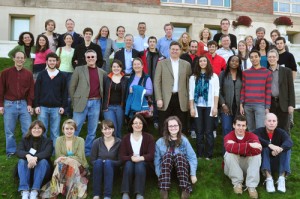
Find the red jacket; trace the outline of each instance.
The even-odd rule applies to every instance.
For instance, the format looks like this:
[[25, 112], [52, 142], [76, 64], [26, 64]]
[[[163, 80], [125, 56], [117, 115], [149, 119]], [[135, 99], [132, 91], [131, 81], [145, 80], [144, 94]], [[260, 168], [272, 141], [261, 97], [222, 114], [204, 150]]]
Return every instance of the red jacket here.
[[[227, 152], [239, 155], [246, 156], [253, 156], [257, 155], [261, 153], [261, 150], [254, 148], [250, 147], [250, 143], [260, 143], [259, 139], [255, 134], [250, 132], [246, 132], [244, 138], [241, 140], [237, 139], [234, 130], [232, 131], [224, 137], [224, 147]], [[231, 140], [235, 142], [236, 143], [226, 143], [229, 141], [227, 140]]]
[[213, 58], [212, 55], [210, 53], [206, 53], [205, 55], [209, 60], [212, 66], [213, 70], [213, 72], [217, 74], [219, 77], [220, 72], [223, 70], [225, 70], [226, 66], [226, 62], [224, 58], [216, 54], [215, 55]]

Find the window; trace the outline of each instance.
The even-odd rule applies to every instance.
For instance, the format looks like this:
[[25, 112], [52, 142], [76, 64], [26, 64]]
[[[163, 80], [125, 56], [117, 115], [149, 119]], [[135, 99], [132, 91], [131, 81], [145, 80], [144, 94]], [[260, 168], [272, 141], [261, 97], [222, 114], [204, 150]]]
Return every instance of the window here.
[[172, 38], [177, 41], [184, 32], [189, 32], [189, 28], [190, 24], [177, 24], [172, 23], [172, 24], [174, 27], [173, 31]]
[[19, 35], [23, 32], [25, 31], [29, 31], [30, 29], [30, 17], [16, 17], [12, 16], [11, 19], [11, 40], [16, 41], [19, 39]]
[[221, 8], [230, 9], [231, 7], [231, 0], [161, 0], [162, 3], [167, 3], [164, 5], [172, 4], [173, 2], [173, 5], [180, 4], [180, 5], [195, 6], [204, 7]]
[[299, 14], [300, 14], [300, 0], [274, 0], [273, 7], [274, 12], [281, 13]]

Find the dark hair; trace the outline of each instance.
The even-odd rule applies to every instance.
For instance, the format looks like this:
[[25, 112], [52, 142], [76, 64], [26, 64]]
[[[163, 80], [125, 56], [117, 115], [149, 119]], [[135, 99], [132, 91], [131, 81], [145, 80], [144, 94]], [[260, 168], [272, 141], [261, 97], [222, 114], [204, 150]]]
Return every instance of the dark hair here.
[[174, 26], [170, 23], [168, 23], [164, 25], [164, 31], [167, 26], [171, 26], [172, 29], [174, 29]]
[[95, 38], [97, 41], [101, 36], [101, 32], [105, 27], [108, 31], [108, 33], [106, 38], [108, 38], [110, 33], [109, 28], [106, 26], [102, 26], [99, 31], [96, 37]]
[[155, 36], [151, 36], [149, 37], [147, 42], [149, 43], [150, 39], [155, 39], [155, 40], [157, 44], [157, 38]]
[[54, 24], [54, 28], [56, 28], [56, 24], [54, 20], [50, 19], [49, 19], [45, 21], [45, 30], [47, 30], [47, 26], [49, 23], [53, 23]]
[[175, 142], [177, 147], [178, 146], [180, 145], [182, 140], [181, 141], [182, 131], [182, 124], [180, 120], [177, 116], [172, 116], [168, 117], [164, 122], [163, 127], [163, 136], [166, 146], [169, 146], [170, 135], [168, 127], [168, 123], [169, 121], [174, 120], [178, 123], [179, 127], [179, 131], [177, 135], [177, 140]]
[[123, 26], [118, 26], [116, 30], [116, 36], [118, 36], [118, 33], [117, 33], [120, 28], [123, 28], [125, 32], [125, 27]]
[[120, 60], [116, 59], [114, 59], [111, 64], [111, 68], [115, 62], [117, 64], [122, 68], [123, 68], [123, 64]]
[[211, 64], [209, 60], [206, 56], [202, 55], [195, 61], [194, 72], [194, 76], [196, 76], [197, 80], [200, 76], [201, 72], [201, 68], [199, 64], [199, 60], [202, 58], [205, 58], [207, 60], [207, 64], [205, 74], [207, 79], [210, 79], [213, 75], [213, 69]]
[[83, 31], [83, 35], [87, 32], [91, 32], [93, 36], [93, 32], [92, 28], [88, 27], [87, 27], [86, 28], [85, 27]]
[[147, 123], [143, 116], [139, 114], [135, 114], [130, 120], [128, 124], [128, 132], [132, 133], [133, 131], [133, 127], [132, 129], [133, 122], [136, 118], [142, 121], [143, 125], [142, 133], [143, 132], [148, 132], [148, 128]]
[[18, 44], [21, 45], [25, 45], [23, 40], [23, 36], [26, 34], [29, 34], [32, 40], [31, 39], [30, 47], [34, 46], [34, 37], [32, 33], [30, 32], [22, 32], [19, 37]]
[[197, 43], [198, 46], [198, 41], [196, 40], [192, 40], [189, 42], [189, 46], [191, 46], [191, 43]]
[[233, 124], [236, 124], [237, 121], [246, 121], [247, 123], [246, 117], [242, 115], [237, 115], [234, 119]]
[[[114, 123], [110, 120], [103, 120], [101, 123], [101, 129], [102, 131], [104, 127], [106, 127], [110, 128], [115, 129]], [[112, 136], [115, 136], [115, 131], [113, 131]]]
[[281, 36], [280, 32], [276, 29], [272, 30], [270, 33], [270, 38], [274, 32], [275, 33], [278, 35], [279, 38]]
[[264, 40], [266, 44], [266, 50], [265, 48], [266, 54], [268, 52], [269, 48], [269, 42], [264, 38], [260, 39], [258, 39], [255, 44], [255, 47], [254, 48], [259, 51], [260, 49], [259, 44], [260, 46], [261, 41]]
[[207, 45], [208, 47], [214, 45], [217, 47], [218, 47], [218, 45], [216, 41], [212, 40], [210, 41], [208, 41]]
[[47, 53], [46, 60], [48, 60], [50, 58], [55, 58], [57, 62], [59, 59], [59, 58], [57, 54], [53, 52], [52, 52], [48, 54]]
[[259, 51], [255, 49], [253, 51], [252, 49], [250, 53], [249, 54], [249, 59], [252, 53], [256, 53], [260, 56], [258, 57], [261, 57], [261, 55]]
[[[41, 52], [45, 52], [48, 48], [49, 50], [49, 41], [47, 37], [48, 36], [46, 36], [42, 34], [41, 34], [39, 35], [38, 36], [36, 42], [36, 53]], [[39, 40], [41, 37], [45, 39], [46, 42], [44, 47], [43, 47], [39, 44]]]
[[229, 35], [227, 34], [223, 34], [222, 36], [221, 34], [220, 40], [221, 40], [226, 37], [230, 38], [228, 39], [231, 40]]
[[74, 40], [72, 34], [68, 33], [65, 33], [63, 37], [64, 41], [67, 36], [71, 36], [72, 40]]
[[144, 64], [141, 58], [138, 57], [134, 58], [133, 57], [132, 65], [134, 61], [138, 61], [141, 62], [142, 66], [144, 65]]
[[40, 120], [37, 120], [33, 121], [30, 125], [28, 130], [25, 136], [24, 137], [25, 139], [29, 139], [32, 135], [32, 132], [31, 132], [34, 127], [34, 126], [38, 125], [41, 129], [42, 127], [43, 132], [40, 137], [44, 135], [43, 134], [46, 130], [45, 126], [44, 126], [43, 122], [40, 121]]
[[227, 77], [230, 72], [230, 62], [232, 58], [237, 57], [239, 61], [239, 67], [237, 69], [237, 77], [241, 79], [242, 79], [242, 71], [241, 66], [242, 62], [240, 57], [236, 55], [231, 55], [233, 56], [230, 56], [227, 62], [226, 68], [224, 72], [224, 77]]
[[140, 22], [139, 21], [138, 26], [141, 25], [146, 25], [146, 23], [144, 22]]
[[282, 40], [284, 43], [285, 45], [286, 41], [285, 38], [280, 36], [275, 40], [275, 45], [277, 41]]
[[230, 22], [229, 19], [225, 18], [224, 18], [220, 21], [220, 25], [221, 25], [223, 21], [228, 21], [230, 26]]
[[172, 46], [175, 45], [179, 46], [180, 50], [182, 47], [180, 43], [176, 41], [172, 41], [170, 44], [169, 48], [170, 50]]

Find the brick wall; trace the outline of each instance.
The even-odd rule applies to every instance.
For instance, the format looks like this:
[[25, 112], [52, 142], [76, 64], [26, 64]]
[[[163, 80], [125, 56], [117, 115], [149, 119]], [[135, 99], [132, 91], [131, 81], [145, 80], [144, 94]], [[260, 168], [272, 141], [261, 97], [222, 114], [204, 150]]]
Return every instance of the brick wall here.
[[273, 14], [273, 0], [232, 0], [232, 11], [236, 11], [251, 12], [262, 13], [269, 14]]
[[126, 3], [137, 4], [152, 5], [160, 5], [160, 0], [104, 0], [104, 2], [119, 3]]

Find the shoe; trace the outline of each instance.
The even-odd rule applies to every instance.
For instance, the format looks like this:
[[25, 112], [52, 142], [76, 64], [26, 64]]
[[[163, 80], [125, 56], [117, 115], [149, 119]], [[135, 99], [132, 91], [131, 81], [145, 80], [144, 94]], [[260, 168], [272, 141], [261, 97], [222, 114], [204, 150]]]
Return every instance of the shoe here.
[[235, 195], [236, 194], [242, 194], [243, 192], [242, 188], [242, 184], [238, 183], [240, 184], [237, 184], [233, 187]]
[[142, 195], [138, 194], [136, 195], [136, 199], [144, 199], [144, 197]]
[[168, 191], [163, 189], [160, 189], [160, 198], [163, 199], [168, 199]]
[[21, 192], [22, 198], [23, 199], [29, 199], [29, 193], [30, 195], [29, 191], [23, 191]]
[[30, 193], [30, 197], [28, 198], [33, 199], [37, 199], [38, 193], [38, 191], [36, 190], [32, 190]]
[[248, 189], [247, 187], [250, 198], [255, 199], [256, 199], [258, 198], [258, 194], [255, 187], [248, 187]]
[[185, 191], [182, 191], [181, 198], [182, 199], [188, 199], [190, 195], [191, 194]]
[[[111, 197], [105, 197], [102, 199], [111, 199]], [[100, 198], [101, 197], [97, 198], [100, 199]]]
[[195, 131], [191, 130], [193, 131], [190, 131], [190, 134], [192, 139], [196, 139], [196, 135]]
[[280, 193], [281, 192], [285, 193], [286, 192], [285, 181], [285, 177], [281, 176], [278, 178], [277, 185], [277, 189]]
[[208, 158], [204, 158], [209, 161], [212, 159], [210, 158], [206, 157]]
[[130, 199], [129, 194], [127, 193], [123, 193], [122, 198], [123, 199]]
[[156, 121], [154, 124], [154, 128], [157, 129], [159, 128], [159, 125]]
[[100, 199], [100, 197], [98, 196], [94, 196], [93, 199]]
[[217, 132], [215, 131], [213, 131], [213, 135], [215, 139], [217, 136]]
[[7, 157], [8, 159], [13, 157], [15, 154], [16, 153], [7, 153]]
[[269, 179], [268, 177], [265, 181], [266, 185], [266, 191], [269, 193], [275, 192], [274, 182], [271, 176]]

